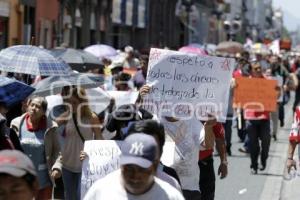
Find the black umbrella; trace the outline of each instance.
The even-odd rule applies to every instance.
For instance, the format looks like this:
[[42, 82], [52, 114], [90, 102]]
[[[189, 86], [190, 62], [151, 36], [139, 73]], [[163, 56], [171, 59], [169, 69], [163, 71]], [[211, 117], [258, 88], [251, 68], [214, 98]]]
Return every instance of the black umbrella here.
[[69, 76], [51, 76], [40, 81], [32, 85], [35, 89], [35, 92], [31, 95], [45, 96], [43, 97], [47, 96], [61, 93], [63, 87], [68, 86], [77, 86], [85, 88], [95, 88], [103, 84], [104, 82], [104, 77], [101, 75], [90, 74], [82, 73], [74, 73]]
[[81, 50], [80, 50], [69, 48], [63, 49], [65, 48], [59, 48], [55, 49], [52, 49], [51, 52], [53, 56], [58, 57], [62, 59], [71, 66], [72, 69], [77, 71], [80, 72], [87, 72], [85, 71], [96, 69], [104, 66], [102, 62], [95, 56], [88, 52]]

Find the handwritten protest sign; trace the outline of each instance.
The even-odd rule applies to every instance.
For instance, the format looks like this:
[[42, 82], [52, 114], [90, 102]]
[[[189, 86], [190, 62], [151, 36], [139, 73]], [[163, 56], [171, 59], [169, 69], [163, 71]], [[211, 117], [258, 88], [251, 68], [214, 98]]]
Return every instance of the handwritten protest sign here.
[[199, 55], [160, 49], [151, 49], [150, 53], [147, 76], [147, 84], [152, 86], [150, 92], [144, 101], [144, 108], [161, 116], [191, 117], [195, 116], [199, 119], [207, 119], [207, 112], [216, 115], [218, 121], [225, 121], [226, 117], [229, 95], [229, 89], [232, 72], [234, 68], [234, 59], [208, 56], [199, 56]]
[[234, 95], [234, 106], [237, 107], [241, 107], [245, 109], [254, 109], [262, 111], [274, 111], [276, 110], [277, 98], [277, 93], [275, 89], [277, 85], [277, 81], [275, 80], [271, 80], [259, 78], [252, 78], [238, 77], [240, 78], [236, 78], [237, 87], [235, 88]]
[[108, 91], [108, 94], [115, 99], [116, 106], [118, 107], [125, 104], [134, 104], [136, 101], [138, 97], [138, 92], [130, 91]]
[[84, 150], [88, 156], [83, 162], [82, 168], [81, 189], [81, 195], [82, 199], [88, 190], [96, 180], [105, 176], [111, 172], [117, 170], [119, 167], [119, 157], [121, 154], [121, 149], [122, 141], [104, 140], [94, 141], [86, 141], [84, 145]]
[[[88, 141], [85, 141], [84, 148], [84, 152], [86, 152], [88, 156], [83, 162], [82, 168], [81, 187], [81, 198], [82, 200], [88, 190], [92, 185], [97, 180], [104, 177], [108, 174], [120, 168], [120, 162], [119, 164], [120, 156], [122, 151], [122, 147], [123, 141], [107, 140], [92, 140]], [[172, 161], [174, 158], [174, 150], [175, 146], [174, 142], [166, 142], [164, 148], [164, 152], [162, 156], [162, 162], [172, 166]]]

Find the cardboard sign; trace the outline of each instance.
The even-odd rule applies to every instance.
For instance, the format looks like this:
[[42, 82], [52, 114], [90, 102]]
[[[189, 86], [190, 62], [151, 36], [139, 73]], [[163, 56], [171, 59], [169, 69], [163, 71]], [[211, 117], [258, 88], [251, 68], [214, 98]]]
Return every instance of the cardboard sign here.
[[244, 109], [254, 109], [258, 111], [275, 111], [277, 106], [277, 90], [276, 92], [277, 81], [275, 80], [271, 80], [260, 78], [254, 78], [238, 77], [240, 78], [236, 78], [237, 87], [235, 88], [234, 93], [234, 107], [240, 107]]
[[199, 56], [199, 55], [160, 49], [151, 49], [149, 60], [147, 78], [147, 85], [151, 86], [150, 92], [144, 100], [144, 108], [156, 114], [160, 117], [164, 116], [183, 117], [195, 117], [198, 119], [207, 119], [207, 114], [214, 114], [217, 118], [218, 121], [224, 122], [226, 118], [228, 105], [230, 81], [232, 76], [232, 72], [234, 68], [234, 59], [208, 56]]
[[[104, 177], [108, 174], [120, 168], [120, 164], [119, 162], [122, 151], [122, 145], [123, 141], [107, 140], [91, 140], [85, 141], [84, 148], [84, 152], [86, 152], [88, 156], [83, 162], [82, 166], [81, 189], [81, 198], [82, 200], [88, 190], [92, 185], [97, 180]], [[164, 146], [163, 154], [161, 160], [165, 164], [169, 166], [173, 165], [174, 159], [175, 146], [174, 142], [166, 142]]]

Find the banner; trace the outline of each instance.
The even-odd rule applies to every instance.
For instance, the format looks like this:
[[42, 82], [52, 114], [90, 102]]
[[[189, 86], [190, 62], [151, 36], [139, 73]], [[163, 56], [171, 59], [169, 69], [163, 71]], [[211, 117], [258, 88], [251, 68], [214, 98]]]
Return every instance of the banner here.
[[147, 17], [148, 13], [147, 4], [148, 4], [147, 0], [113, 0], [112, 7], [112, 22], [117, 24], [131, 26], [139, 28], [145, 28], [147, 24]]
[[276, 92], [277, 81], [275, 80], [270, 80], [262, 78], [254, 78], [238, 77], [240, 78], [236, 78], [236, 83], [237, 85], [234, 91], [234, 107], [240, 107], [244, 109], [255, 109], [261, 111], [275, 111], [277, 107], [277, 90]]
[[167, 50], [157, 49], [151, 49], [150, 53], [147, 76], [147, 85], [151, 86], [150, 92], [144, 100], [144, 108], [152, 112], [156, 113], [158, 117], [165, 116], [197, 118], [198, 119], [207, 120], [207, 114], [212, 114], [216, 116], [218, 121], [224, 122], [226, 119], [229, 95], [229, 88], [235, 61], [231, 58], [227, 58], [208, 56], [199, 56], [199, 55]]

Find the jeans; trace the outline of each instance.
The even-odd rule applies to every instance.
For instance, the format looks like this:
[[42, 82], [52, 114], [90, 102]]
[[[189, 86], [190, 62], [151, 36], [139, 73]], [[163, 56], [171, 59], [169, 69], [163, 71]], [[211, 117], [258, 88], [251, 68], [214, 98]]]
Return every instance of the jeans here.
[[[245, 121], [243, 112], [242, 110], [240, 114], [240, 118], [241, 119], [237, 118], [236, 117], [237, 123], [238, 124], [240, 123], [241, 127], [238, 126], [240, 125], [237, 125], [237, 131], [239, 139], [240, 139], [243, 143], [246, 137], [245, 125]], [[240, 122], [239, 121], [240, 119]]]
[[279, 116], [280, 126], [282, 127], [284, 124], [285, 112], [284, 108], [284, 104], [282, 101], [279, 105]]
[[198, 191], [186, 190], [181, 191], [183, 192], [183, 197], [184, 195], [185, 200], [201, 200], [201, 193]]
[[213, 157], [211, 156], [209, 156], [209, 157], [199, 161], [198, 163], [200, 170], [200, 179], [199, 184], [201, 192], [201, 199], [204, 200], [214, 200], [215, 192], [215, 178], [216, 180], [214, 169], [213, 161]]
[[[271, 138], [270, 131], [270, 121], [268, 120], [247, 120], [246, 123], [246, 130], [249, 138], [250, 146], [249, 144], [250, 149], [251, 163], [251, 168], [256, 169], [258, 168], [258, 159], [259, 153], [261, 153], [260, 157], [262, 165], [266, 165], [267, 158], [268, 158], [270, 143]], [[261, 150], [260, 152], [260, 147], [259, 140], [261, 140]]]
[[225, 135], [226, 147], [229, 148], [231, 147], [232, 130], [232, 117], [231, 115], [229, 120], [228, 118], [224, 124], [223, 122], [223, 124], [225, 131]]
[[64, 189], [63, 180], [61, 176], [60, 178], [56, 179], [55, 182], [56, 187], [55, 187], [53, 192], [54, 198], [55, 199], [64, 199]]
[[81, 180], [81, 173], [78, 173], [72, 172], [64, 168], [62, 168], [62, 173], [63, 181], [65, 192], [65, 200], [80, 200]]
[[276, 111], [274, 111], [270, 113], [271, 121], [272, 128], [271, 130], [272, 134], [270, 135], [275, 136], [277, 136], [278, 125], [279, 113], [279, 107], [278, 105]]

